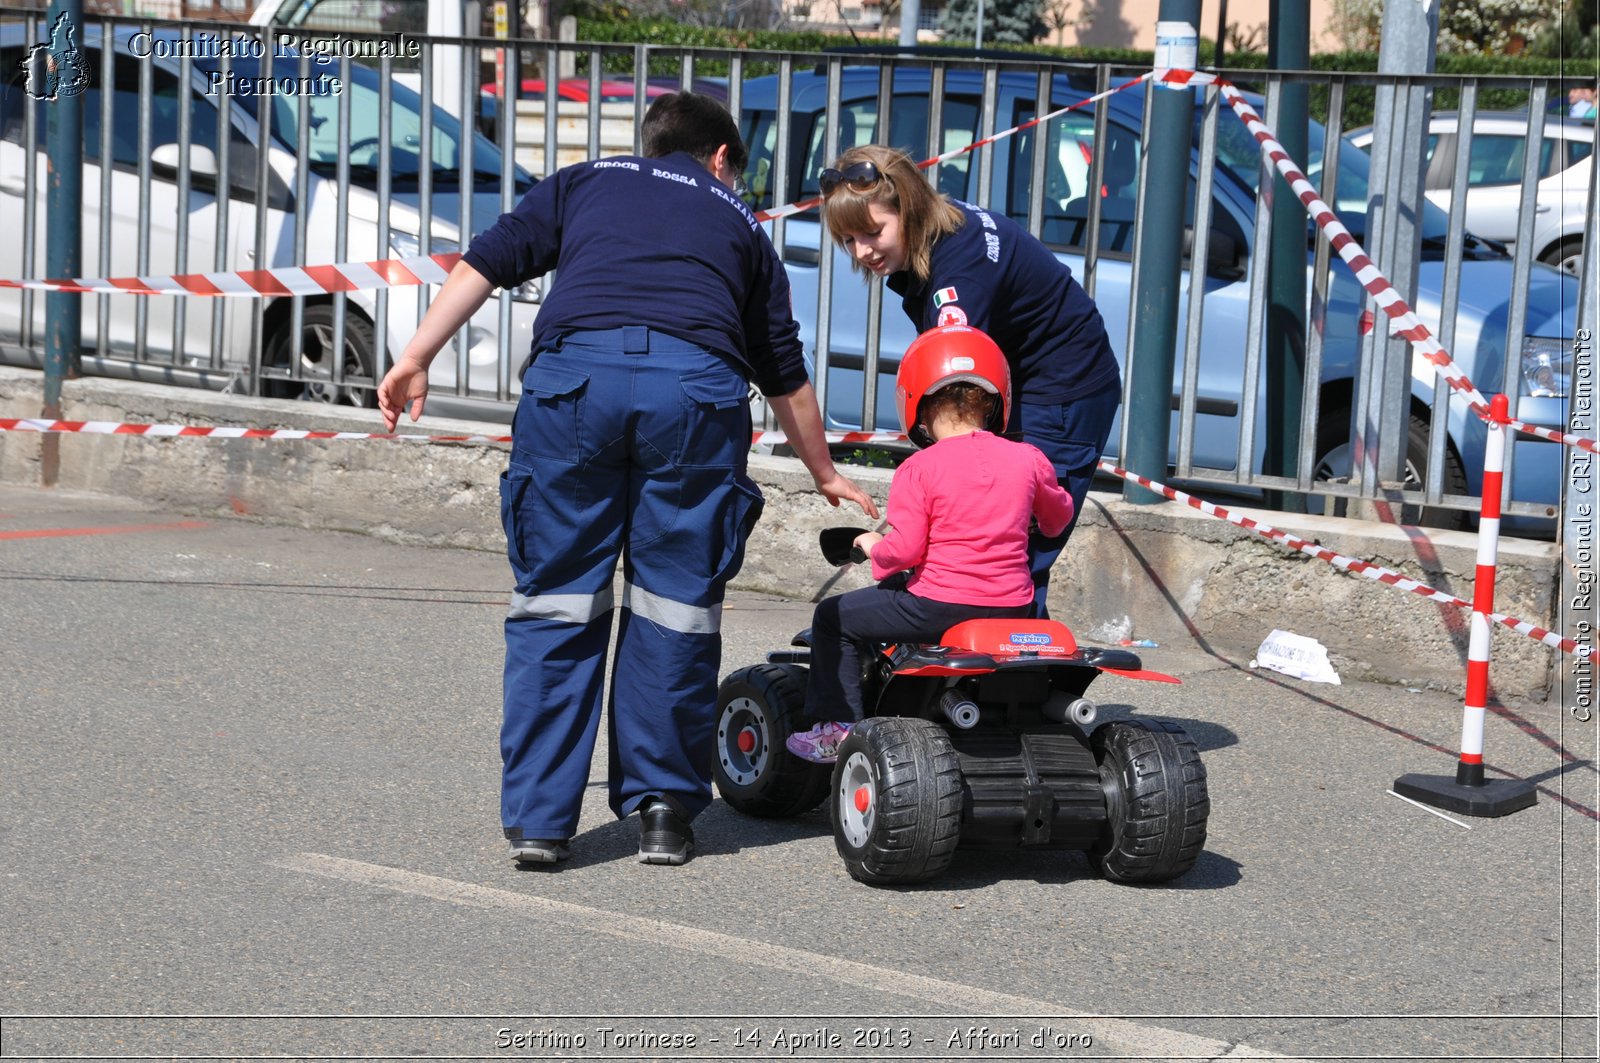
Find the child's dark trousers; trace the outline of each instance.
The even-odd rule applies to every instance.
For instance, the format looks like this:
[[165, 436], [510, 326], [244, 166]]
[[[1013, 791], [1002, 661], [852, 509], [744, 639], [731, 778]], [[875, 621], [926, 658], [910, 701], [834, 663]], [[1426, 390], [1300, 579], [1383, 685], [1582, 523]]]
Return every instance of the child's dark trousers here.
[[1031, 617], [1033, 602], [1013, 607], [976, 606], [941, 602], [892, 587], [874, 586], [825, 599], [817, 605], [813, 618], [811, 655], [805, 708], [812, 721], [854, 722], [863, 719], [860, 644], [918, 642], [935, 643], [951, 627], [970, 619]]

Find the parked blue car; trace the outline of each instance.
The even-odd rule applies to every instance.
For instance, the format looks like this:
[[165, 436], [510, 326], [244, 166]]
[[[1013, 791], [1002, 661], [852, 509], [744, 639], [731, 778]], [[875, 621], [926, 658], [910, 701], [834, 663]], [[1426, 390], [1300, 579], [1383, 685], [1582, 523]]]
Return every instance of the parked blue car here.
[[[1108, 98], [1104, 143], [1096, 144], [1093, 108], [1085, 108], [940, 165], [934, 179], [941, 192], [1006, 213], [1026, 226], [1035, 146], [1043, 138], [1046, 155], [1042, 238], [1083, 280], [1092, 160], [1103, 149], [1099, 252], [1094, 291], [1119, 361], [1125, 363], [1132, 277], [1133, 221], [1145, 94], [1142, 84]], [[1250, 291], [1247, 275], [1253, 248], [1260, 151], [1244, 125], [1224, 107], [1217, 126], [1218, 146], [1199, 360], [1193, 463], [1196, 480], [1233, 480], [1237, 475]], [[1451, 354], [1486, 396], [1501, 390], [1508, 346], [1523, 370], [1511, 384], [1514, 414], [1533, 423], [1561, 425], [1578, 295], [1576, 279], [1535, 263], [1528, 293], [1525, 335], [1506, 336], [1514, 264], [1501, 248], [1468, 235]], [[805, 71], [793, 75], [788, 187], [772, 187], [777, 139], [777, 78], [752, 79], [744, 85], [742, 131], [752, 154], [746, 177], [761, 208], [817, 195], [817, 174], [829, 161], [822, 153], [827, 84], [823, 71]], [[1334, 262], [1322, 332], [1324, 345], [1315, 456], [1317, 479], [1348, 477], [1364, 310], [1383, 316], [1342, 263]], [[929, 154], [928, 120], [932, 76], [927, 68], [903, 67], [894, 72], [888, 134], [878, 131], [879, 68], [846, 67], [842, 79], [840, 146], [884, 140], [921, 158]], [[835, 248], [826, 403], [830, 428], [861, 426], [869, 287]], [[814, 211], [786, 222], [785, 261], [807, 350], [814, 353], [820, 228]], [[1512, 462], [1512, 500], [1535, 504], [1542, 518], [1559, 505], [1564, 462], [1558, 445], [1518, 437]], [[1442, 488], [1447, 495], [1478, 493], [1486, 430], [1459, 399], [1450, 405]], [[978, 139], [983, 74], [952, 70], [945, 72], [937, 149], [945, 152]], [[1447, 214], [1423, 203], [1423, 258], [1416, 292], [1403, 294], [1436, 334], [1441, 316]], [[894, 377], [899, 355], [915, 336], [896, 296], [885, 291], [874, 424], [895, 428]], [[1436, 372], [1418, 356], [1413, 363], [1406, 486], [1422, 486]], [[1349, 143], [1340, 144], [1336, 211], [1359, 240], [1365, 238], [1369, 157]], [[1038, 78], [1032, 73], [1000, 72], [995, 129], [1004, 129], [1034, 118]], [[1094, 89], [1063, 74], [1053, 76], [1051, 110], [1085, 99]], [[1203, 91], [1197, 89], [1190, 186], [1190, 215], [1199, 173]], [[1306, 166], [1313, 183], [1320, 180], [1324, 128], [1313, 122]], [[1174, 376], [1174, 411], [1181, 388], [1188, 273], [1179, 305], [1180, 353]], [[983, 151], [994, 152], [987, 198], [978, 193]], [[1255, 431], [1254, 471], [1261, 468], [1265, 432]], [[1464, 514], [1429, 512], [1430, 522], [1459, 523]], [[1119, 427], [1114, 429], [1108, 457], [1116, 457]], [[1178, 420], [1174, 412], [1171, 437], [1176, 455]]]

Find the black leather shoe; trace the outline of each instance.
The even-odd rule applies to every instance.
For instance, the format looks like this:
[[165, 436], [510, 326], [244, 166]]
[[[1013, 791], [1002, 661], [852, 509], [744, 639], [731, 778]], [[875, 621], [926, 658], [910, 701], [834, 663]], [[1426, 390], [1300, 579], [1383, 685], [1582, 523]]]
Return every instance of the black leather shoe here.
[[513, 839], [509, 841], [511, 859], [519, 865], [540, 864], [553, 864], [569, 858], [570, 854], [568, 843], [543, 839]]
[[681, 865], [687, 861], [694, 847], [693, 833], [687, 820], [662, 798], [650, 798], [640, 807], [641, 831], [639, 862], [650, 864]]

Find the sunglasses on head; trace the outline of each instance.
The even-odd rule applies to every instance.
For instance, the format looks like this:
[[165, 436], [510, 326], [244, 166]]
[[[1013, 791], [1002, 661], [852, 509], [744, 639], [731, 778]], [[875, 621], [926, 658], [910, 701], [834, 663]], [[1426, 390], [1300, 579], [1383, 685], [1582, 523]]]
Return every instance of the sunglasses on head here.
[[842, 184], [847, 185], [853, 192], [864, 193], [871, 191], [882, 179], [882, 175], [874, 163], [870, 161], [859, 161], [843, 169], [829, 168], [823, 169], [819, 176], [819, 185], [823, 196], [829, 196]]

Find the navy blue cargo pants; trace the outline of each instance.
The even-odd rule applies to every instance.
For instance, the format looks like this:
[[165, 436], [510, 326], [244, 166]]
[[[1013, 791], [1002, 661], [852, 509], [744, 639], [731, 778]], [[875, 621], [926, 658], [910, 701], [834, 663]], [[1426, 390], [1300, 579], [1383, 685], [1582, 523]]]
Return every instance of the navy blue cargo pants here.
[[1052, 463], [1061, 486], [1069, 492], [1074, 502], [1074, 516], [1059, 536], [1047, 537], [1034, 530], [1029, 537], [1030, 566], [1035, 590], [1035, 617], [1048, 618], [1046, 603], [1051, 566], [1059, 558], [1083, 510], [1086, 497], [1121, 401], [1121, 384], [1112, 384], [1090, 395], [1065, 403], [1033, 404], [1020, 399], [1014, 407], [1010, 427], [1012, 433], [1041, 450]]
[[[657, 794], [691, 818], [708, 804], [721, 644], [720, 623], [725, 585], [742, 564], [744, 543], [762, 508], [761, 492], [744, 473], [751, 439], [746, 380], [731, 364], [695, 345], [640, 326], [571, 334], [541, 351], [524, 374], [509, 468], [501, 479], [502, 515], [516, 588], [505, 626], [502, 819], [511, 838], [564, 840], [575, 834], [601, 712], [601, 689], [614, 612], [619, 611], [608, 719], [610, 808], [621, 818]], [[624, 564], [620, 601], [614, 599], [613, 581], [619, 556]]]

